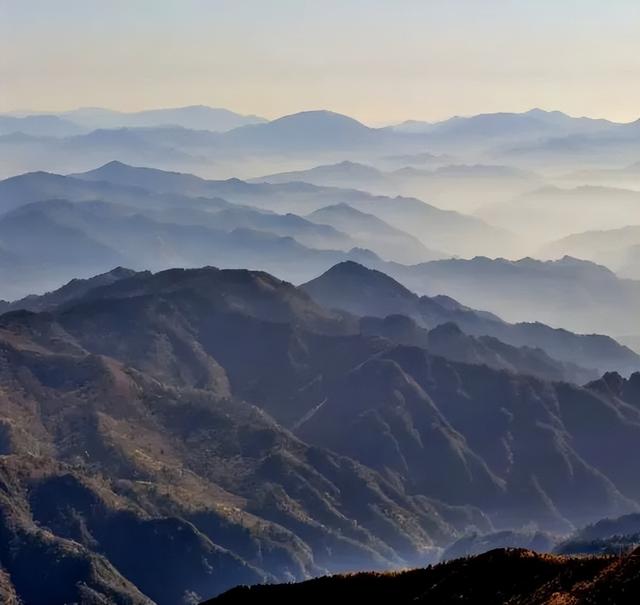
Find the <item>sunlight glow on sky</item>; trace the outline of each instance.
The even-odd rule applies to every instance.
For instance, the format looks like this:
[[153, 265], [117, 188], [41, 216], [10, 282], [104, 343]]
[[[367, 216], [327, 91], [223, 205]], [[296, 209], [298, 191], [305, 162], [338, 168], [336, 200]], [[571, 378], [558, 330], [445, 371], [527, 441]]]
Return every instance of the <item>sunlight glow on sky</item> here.
[[72, 109], [81, 106], [101, 106], [125, 110], [197, 104], [204, 104], [272, 117], [307, 109], [324, 108], [345, 113], [372, 124], [410, 119], [440, 119], [452, 115], [496, 111], [520, 111], [538, 107], [625, 121], [640, 118], [640, 2], [633, 0], [277, 0], [0, 0], [0, 111]]

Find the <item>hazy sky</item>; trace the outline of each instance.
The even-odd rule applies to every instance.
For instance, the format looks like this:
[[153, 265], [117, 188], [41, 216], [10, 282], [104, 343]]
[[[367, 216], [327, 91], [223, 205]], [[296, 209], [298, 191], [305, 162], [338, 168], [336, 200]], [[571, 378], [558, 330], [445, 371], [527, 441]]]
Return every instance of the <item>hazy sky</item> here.
[[305, 109], [328, 108], [374, 123], [410, 118], [436, 119], [452, 115], [505, 110], [521, 111], [535, 106], [621, 120], [640, 118], [640, 0], [0, 0], [0, 112], [18, 109], [66, 109], [81, 106], [104, 106], [125, 110], [193, 104], [207, 104], [272, 117]]

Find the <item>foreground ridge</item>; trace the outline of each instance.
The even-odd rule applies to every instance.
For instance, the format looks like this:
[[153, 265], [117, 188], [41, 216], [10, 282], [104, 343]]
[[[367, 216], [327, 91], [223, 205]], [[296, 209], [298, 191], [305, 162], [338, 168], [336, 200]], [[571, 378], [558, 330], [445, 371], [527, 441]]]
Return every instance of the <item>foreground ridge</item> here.
[[474, 557], [464, 558], [421, 569], [392, 573], [361, 573], [323, 577], [296, 584], [266, 585], [235, 588], [202, 605], [276, 602], [283, 605], [305, 602], [362, 602], [400, 605], [404, 603], [425, 603], [443, 605], [451, 603], [529, 605], [595, 605], [636, 603], [640, 588], [640, 548], [624, 556], [566, 557], [538, 553], [524, 549], [499, 549]]

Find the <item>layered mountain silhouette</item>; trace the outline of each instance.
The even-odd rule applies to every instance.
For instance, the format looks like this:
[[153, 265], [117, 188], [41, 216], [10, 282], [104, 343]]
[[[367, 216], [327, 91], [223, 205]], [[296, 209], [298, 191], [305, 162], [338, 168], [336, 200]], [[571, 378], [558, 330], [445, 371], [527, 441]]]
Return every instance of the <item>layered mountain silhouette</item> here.
[[[367, 329], [397, 334], [411, 344], [425, 343], [429, 338], [419, 328], [431, 329], [451, 322], [468, 334], [479, 338], [476, 342], [478, 347], [486, 347], [498, 356], [505, 355], [517, 364], [516, 357], [524, 353], [544, 366], [544, 357], [533, 349], [539, 349], [564, 362], [602, 370], [616, 368], [623, 371], [636, 371], [640, 366], [640, 358], [636, 353], [605, 336], [595, 335], [579, 335], [538, 323], [508, 323], [489, 313], [474, 310], [444, 296], [418, 296], [388, 275], [353, 262], [346, 262], [334, 267], [321, 276], [302, 286], [315, 300], [328, 307], [341, 309], [360, 316], [386, 318], [384, 322], [367, 320]], [[439, 330], [441, 345], [452, 353], [460, 336], [455, 329]], [[526, 351], [515, 352], [504, 348], [504, 344], [496, 343], [494, 339], [516, 347], [529, 347]], [[411, 318], [418, 327], [392, 319], [395, 314]], [[460, 354], [470, 355], [472, 350], [465, 346]], [[491, 365], [489, 355], [484, 360]]]
[[64, 137], [76, 135], [83, 132], [83, 128], [69, 120], [53, 115], [36, 115], [32, 116], [17, 117], [9, 116], [0, 116], [0, 135], [4, 135], [16, 133], [21, 133], [28, 136], [45, 137]]
[[[267, 121], [257, 116], [245, 116], [223, 108], [216, 108], [203, 105], [195, 105], [183, 107], [145, 110], [134, 112], [125, 112], [96, 107], [86, 107], [68, 111], [43, 115], [39, 114], [30, 114], [13, 119], [22, 121], [10, 122], [11, 116], [0, 116], [0, 124], [7, 124], [4, 129], [13, 126], [13, 130], [32, 134], [48, 136], [61, 136], [99, 129], [105, 129], [177, 126], [188, 129], [221, 132], [231, 130], [238, 127]], [[54, 123], [63, 124], [67, 127], [58, 134], [45, 129], [45, 125]]]
[[503, 248], [510, 245], [511, 238], [508, 233], [494, 228], [473, 217], [455, 212], [441, 210], [414, 198], [376, 196], [362, 191], [323, 187], [300, 183], [271, 184], [267, 183], [249, 183], [235, 179], [224, 181], [211, 181], [188, 175], [127, 166], [117, 162], [112, 162], [96, 170], [75, 176], [86, 181], [105, 181], [113, 184], [138, 187], [159, 193], [171, 193], [190, 196], [221, 197], [231, 202], [246, 204], [278, 212], [308, 213], [338, 203], [345, 203], [356, 209], [376, 216], [396, 228], [405, 231], [420, 240], [428, 247], [462, 254], [474, 247]]
[[[524, 113], [499, 113], [453, 118], [435, 123], [412, 121], [386, 128], [372, 128], [350, 117], [325, 110], [298, 112], [269, 122], [257, 116], [246, 116], [224, 109], [197, 105], [178, 108], [156, 109], [128, 113], [99, 108], [86, 108], [53, 114], [16, 114], [0, 116], [0, 133], [11, 138], [0, 138], [0, 158], [6, 162], [4, 176], [35, 169], [79, 171], [114, 157], [139, 165], [143, 164], [163, 168], [177, 167], [209, 173], [217, 165], [227, 175], [240, 173], [250, 157], [255, 169], [242, 176], [298, 171], [302, 157], [306, 166], [346, 161], [371, 164], [387, 158], [396, 158], [392, 163], [399, 168], [425, 164], [419, 160], [454, 155], [465, 164], [500, 164], [545, 170], [550, 166], [561, 166], [578, 173], [586, 165], [598, 169], [614, 169], [636, 162], [639, 151], [636, 122], [625, 124], [596, 119], [572, 117], [557, 111], [532, 110]], [[480, 205], [469, 200], [454, 208], [471, 208]], [[400, 193], [415, 195], [414, 191], [429, 191], [429, 187], [418, 189], [403, 189]], [[455, 197], [444, 195], [442, 199], [454, 204]], [[265, 172], [264, 168], [271, 165], [280, 169]], [[72, 140], [77, 135], [91, 135], [85, 139]], [[585, 184], [592, 180], [583, 176], [578, 181]], [[476, 194], [484, 199], [489, 190]]]
[[458, 117], [432, 124], [413, 121], [380, 129], [328, 110], [304, 111], [270, 121], [211, 107], [193, 106], [129, 112], [86, 107], [65, 113], [0, 115], [0, 242], [0, 441], [0, 601], [18, 605], [193, 605], [200, 602], [359, 600], [399, 602], [635, 603], [640, 520], [640, 493], [634, 461], [640, 454], [640, 356], [622, 343], [638, 348], [640, 304], [637, 171], [639, 122], [623, 124], [540, 110]]
[[[83, 277], [108, 270], [114, 266], [125, 265], [138, 269], [149, 268], [155, 270], [176, 266], [192, 267], [205, 264], [214, 259], [224, 266], [264, 267], [299, 282], [345, 258], [359, 258], [358, 251], [349, 252], [354, 243], [345, 235], [297, 217], [268, 215], [246, 209], [221, 210], [222, 216], [202, 210], [181, 211], [176, 219], [170, 210], [146, 212], [117, 204], [98, 202], [73, 203], [61, 200], [51, 200], [24, 206], [0, 217], [0, 239], [18, 260], [5, 269], [4, 296], [11, 299], [36, 289], [50, 288], [74, 275]], [[308, 248], [297, 240], [324, 245], [325, 249]], [[15, 276], [14, 266], [21, 266], [22, 272]], [[340, 246], [343, 250], [330, 250], [331, 245]], [[262, 226], [261, 231], [244, 225]]]
[[542, 179], [533, 172], [502, 165], [486, 164], [446, 164], [433, 167], [416, 167], [410, 155], [404, 160], [410, 164], [391, 171], [384, 171], [368, 165], [347, 161], [331, 165], [321, 165], [308, 169], [275, 174], [254, 178], [253, 182], [283, 183], [292, 182], [306, 182], [314, 185], [358, 189], [384, 195], [405, 195], [427, 200], [441, 207], [459, 210], [474, 210], [486, 203], [487, 195], [495, 203], [502, 200], [509, 201], [514, 197], [539, 187]]
[[88, 129], [132, 127], [142, 127], [177, 126], [188, 129], [222, 132], [250, 124], [266, 121], [258, 116], [245, 116], [223, 108], [217, 108], [201, 105], [184, 107], [163, 109], [154, 109], [135, 112], [121, 112], [100, 108], [85, 108], [64, 112], [64, 117]]
[[542, 256], [555, 258], [566, 255], [585, 259], [608, 267], [621, 276], [636, 279], [640, 277], [637, 262], [640, 245], [640, 225], [630, 225], [618, 229], [600, 230], [577, 233], [547, 244], [541, 248], [540, 252]]
[[305, 217], [316, 223], [330, 226], [344, 233], [348, 233], [353, 241], [357, 242], [360, 247], [375, 247], [386, 260], [409, 264], [446, 257], [446, 253], [430, 250], [418, 239], [388, 224], [374, 215], [363, 212], [343, 203], [318, 209]]
[[408, 267], [397, 265], [384, 265], [383, 270], [416, 292], [429, 295], [445, 293], [474, 308], [489, 309], [507, 320], [519, 322], [537, 321], [587, 334], [597, 332], [612, 335], [636, 334], [638, 330], [636, 311], [640, 294], [640, 282], [619, 277], [606, 267], [576, 258], [566, 257], [551, 261], [542, 261], [529, 257], [514, 261], [503, 258], [475, 257], [471, 259], [453, 259], [437, 260]]

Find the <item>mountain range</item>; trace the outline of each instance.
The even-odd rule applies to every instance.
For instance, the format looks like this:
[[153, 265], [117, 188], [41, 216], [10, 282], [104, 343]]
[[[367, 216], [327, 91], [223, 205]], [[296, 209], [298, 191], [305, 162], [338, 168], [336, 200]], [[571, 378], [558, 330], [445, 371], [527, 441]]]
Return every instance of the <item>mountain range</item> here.
[[635, 602], [640, 534], [640, 492], [634, 460], [640, 455], [639, 197], [634, 178], [640, 153], [640, 121], [624, 124], [536, 109], [376, 127], [328, 110], [305, 111], [270, 120], [205, 106], [129, 112], [92, 108], [46, 114], [14, 113], [0, 116], [0, 265], [0, 602], [15, 605], [190, 605], [199, 603], [309, 600], [580, 605]]
[[640, 225], [630, 225], [616, 229], [589, 231], [571, 235], [548, 244], [541, 249], [540, 254], [546, 257], [557, 257], [563, 255], [569, 255], [589, 260], [608, 267], [624, 278], [640, 279], [640, 270], [637, 262], [640, 258]]
[[14, 299], [56, 287], [74, 277], [88, 277], [120, 265], [138, 269], [158, 270], [175, 266], [194, 267], [212, 263], [224, 267], [262, 268], [296, 283], [304, 282], [342, 260], [353, 260], [383, 271], [421, 295], [448, 295], [472, 307], [492, 311], [508, 321], [538, 322], [583, 333], [597, 332], [626, 338], [640, 333], [635, 312], [640, 292], [637, 281], [620, 279], [602, 266], [569, 258], [548, 263], [526, 258], [514, 262], [499, 258], [445, 259], [451, 254], [463, 254], [484, 247], [488, 252], [510, 246], [510, 235], [464, 214], [440, 210], [416, 199], [377, 196], [361, 191], [296, 183], [275, 184], [208, 180], [187, 174], [132, 167], [114, 161], [92, 172], [69, 176], [37, 172], [0, 181], [0, 255], [0, 271], [4, 274], [3, 298]]
[[578, 258], [566, 257], [550, 261], [543, 261], [528, 257], [513, 261], [503, 258], [476, 257], [471, 259], [445, 259], [409, 266], [387, 264], [377, 266], [419, 294], [435, 295], [445, 293], [471, 307], [490, 310], [508, 321], [523, 322], [539, 322], [585, 334], [598, 332], [615, 336], [636, 334], [639, 330], [636, 313], [640, 294], [640, 282], [619, 277], [608, 268]]
[[511, 244], [511, 237], [509, 233], [492, 227], [477, 218], [455, 212], [442, 210], [414, 198], [376, 196], [362, 191], [318, 186], [302, 183], [271, 184], [267, 183], [250, 183], [234, 179], [222, 181], [205, 180], [195, 176], [127, 166], [117, 162], [112, 162], [100, 168], [74, 176], [85, 181], [106, 181], [115, 185], [139, 187], [158, 193], [169, 193], [193, 196], [221, 197], [231, 202], [247, 204], [277, 212], [310, 212], [339, 203], [345, 203], [359, 211], [374, 215], [397, 229], [405, 231], [421, 241], [428, 247], [445, 250], [450, 253], [463, 254], [473, 248], [503, 249]]
[[[383, 195], [405, 195], [431, 201], [441, 207], [464, 211], [474, 210], [488, 203], [485, 196], [489, 195], [493, 203], [510, 200], [516, 196], [536, 188], [541, 182], [541, 178], [532, 172], [511, 167], [492, 164], [478, 164], [470, 165], [445, 163], [431, 168], [417, 167], [409, 165], [388, 172], [369, 165], [346, 161], [335, 164], [316, 166], [307, 170], [299, 170], [253, 178], [252, 182], [284, 183], [291, 182], [302, 182], [323, 186], [359, 189]], [[405, 160], [410, 163], [411, 158]]]
[[[304, 291], [261, 272], [205, 268], [154, 273], [119, 270], [88, 281], [77, 281], [42, 298], [30, 297], [0, 317], [2, 381], [0, 440], [3, 490], [0, 499], [0, 530], [3, 536], [0, 560], [12, 591], [32, 603], [81, 600], [91, 593], [116, 603], [175, 603], [190, 593], [204, 599], [235, 585], [288, 580], [364, 567], [380, 569], [435, 560], [442, 547], [472, 527], [482, 532], [536, 523], [543, 530], [566, 532], [578, 525], [638, 510], [640, 500], [632, 468], [617, 463], [621, 456], [635, 456], [640, 433], [637, 373], [628, 380], [612, 374], [585, 387], [549, 381], [527, 372], [526, 364], [555, 364], [551, 358], [474, 338], [466, 341], [473, 355], [496, 353], [523, 365], [504, 370], [478, 356], [471, 364], [441, 357], [450, 327], [430, 332], [425, 343], [408, 345], [392, 334], [372, 334], [365, 318], [321, 306]], [[43, 580], [33, 585], [27, 572], [37, 555]], [[454, 359], [460, 354], [460, 331], [453, 331]], [[442, 299], [441, 309], [455, 309], [455, 302]]]
[[[263, 163], [282, 166], [287, 173], [304, 157], [306, 165], [321, 164], [322, 160], [384, 162], [384, 158], [404, 158], [402, 167], [414, 165], [412, 158], [432, 158], [442, 154], [458, 156], [458, 163], [506, 164], [547, 170], [552, 165], [581, 169], [580, 161], [593, 168], [618, 168], [620, 164], [637, 162], [637, 122], [625, 124], [589, 118], [575, 118], [556, 111], [533, 110], [522, 113], [500, 113], [454, 118], [431, 124], [416, 121], [384, 128], [372, 128], [350, 117], [325, 110], [299, 112], [270, 121], [254, 116], [246, 116], [224, 109], [200, 106], [127, 112], [99, 108], [86, 108], [53, 114], [11, 113], [0, 118], [0, 155], [7, 163], [4, 176], [35, 169], [61, 171], [66, 162], [67, 169], [79, 171], [114, 157], [136, 164], [165, 168], [172, 166], [212, 174], [237, 173], [258, 157]], [[15, 133], [22, 133], [23, 138], [15, 138]], [[138, 148], [130, 145], [134, 139]]]
[[[154, 109], [131, 112], [118, 111], [96, 107], [88, 107], [56, 113], [52, 112], [43, 115], [27, 114], [14, 119], [24, 119], [36, 123], [44, 118], [61, 123], [75, 125], [75, 130], [70, 130], [71, 134], [78, 134], [82, 131], [115, 128], [137, 128], [171, 126], [177, 126], [188, 129], [222, 132], [250, 124], [265, 122], [266, 120], [257, 116], [245, 116], [226, 109], [201, 105], [164, 109]], [[9, 130], [9, 126], [2, 128], [9, 132], [18, 131], [43, 136], [57, 136], [50, 131], [45, 130], [43, 123], [41, 129], [32, 128], [29, 132], [19, 127]]]
[[[447, 296], [418, 296], [388, 275], [353, 262], [346, 262], [332, 268], [324, 274], [302, 286], [312, 297], [326, 307], [339, 309], [368, 318], [387, 318], [386, 326], [370, 322], [378, 329], [398, 330], [413, 339], [421, 338], [419, 328], [430, 330], [446, 324], [454, 324], [471, 336], [482, 337], [485, 347], [495, 343], [492, 338], [515, 347], [529, 347], [529, 353], [535, 356], [535, 349], [543, 350], [562, 362], [597, 369], [601, 371], [617, 369], [628, 373], [638, 370], [640, 358], [636, 353], [625, 347], [620, 347], [613, 339], [599, 335], [578, 335], [559, 329], [554, 329], [539, 322], [509, 324], [493, 314], [472, 309]], [[418, 328], [401, 323], [394, 326], [391, 318], [398, 315], [408, 317], [416, 323]], [[450, 347], [458, 336], [456, 331], [449, 330]]]

